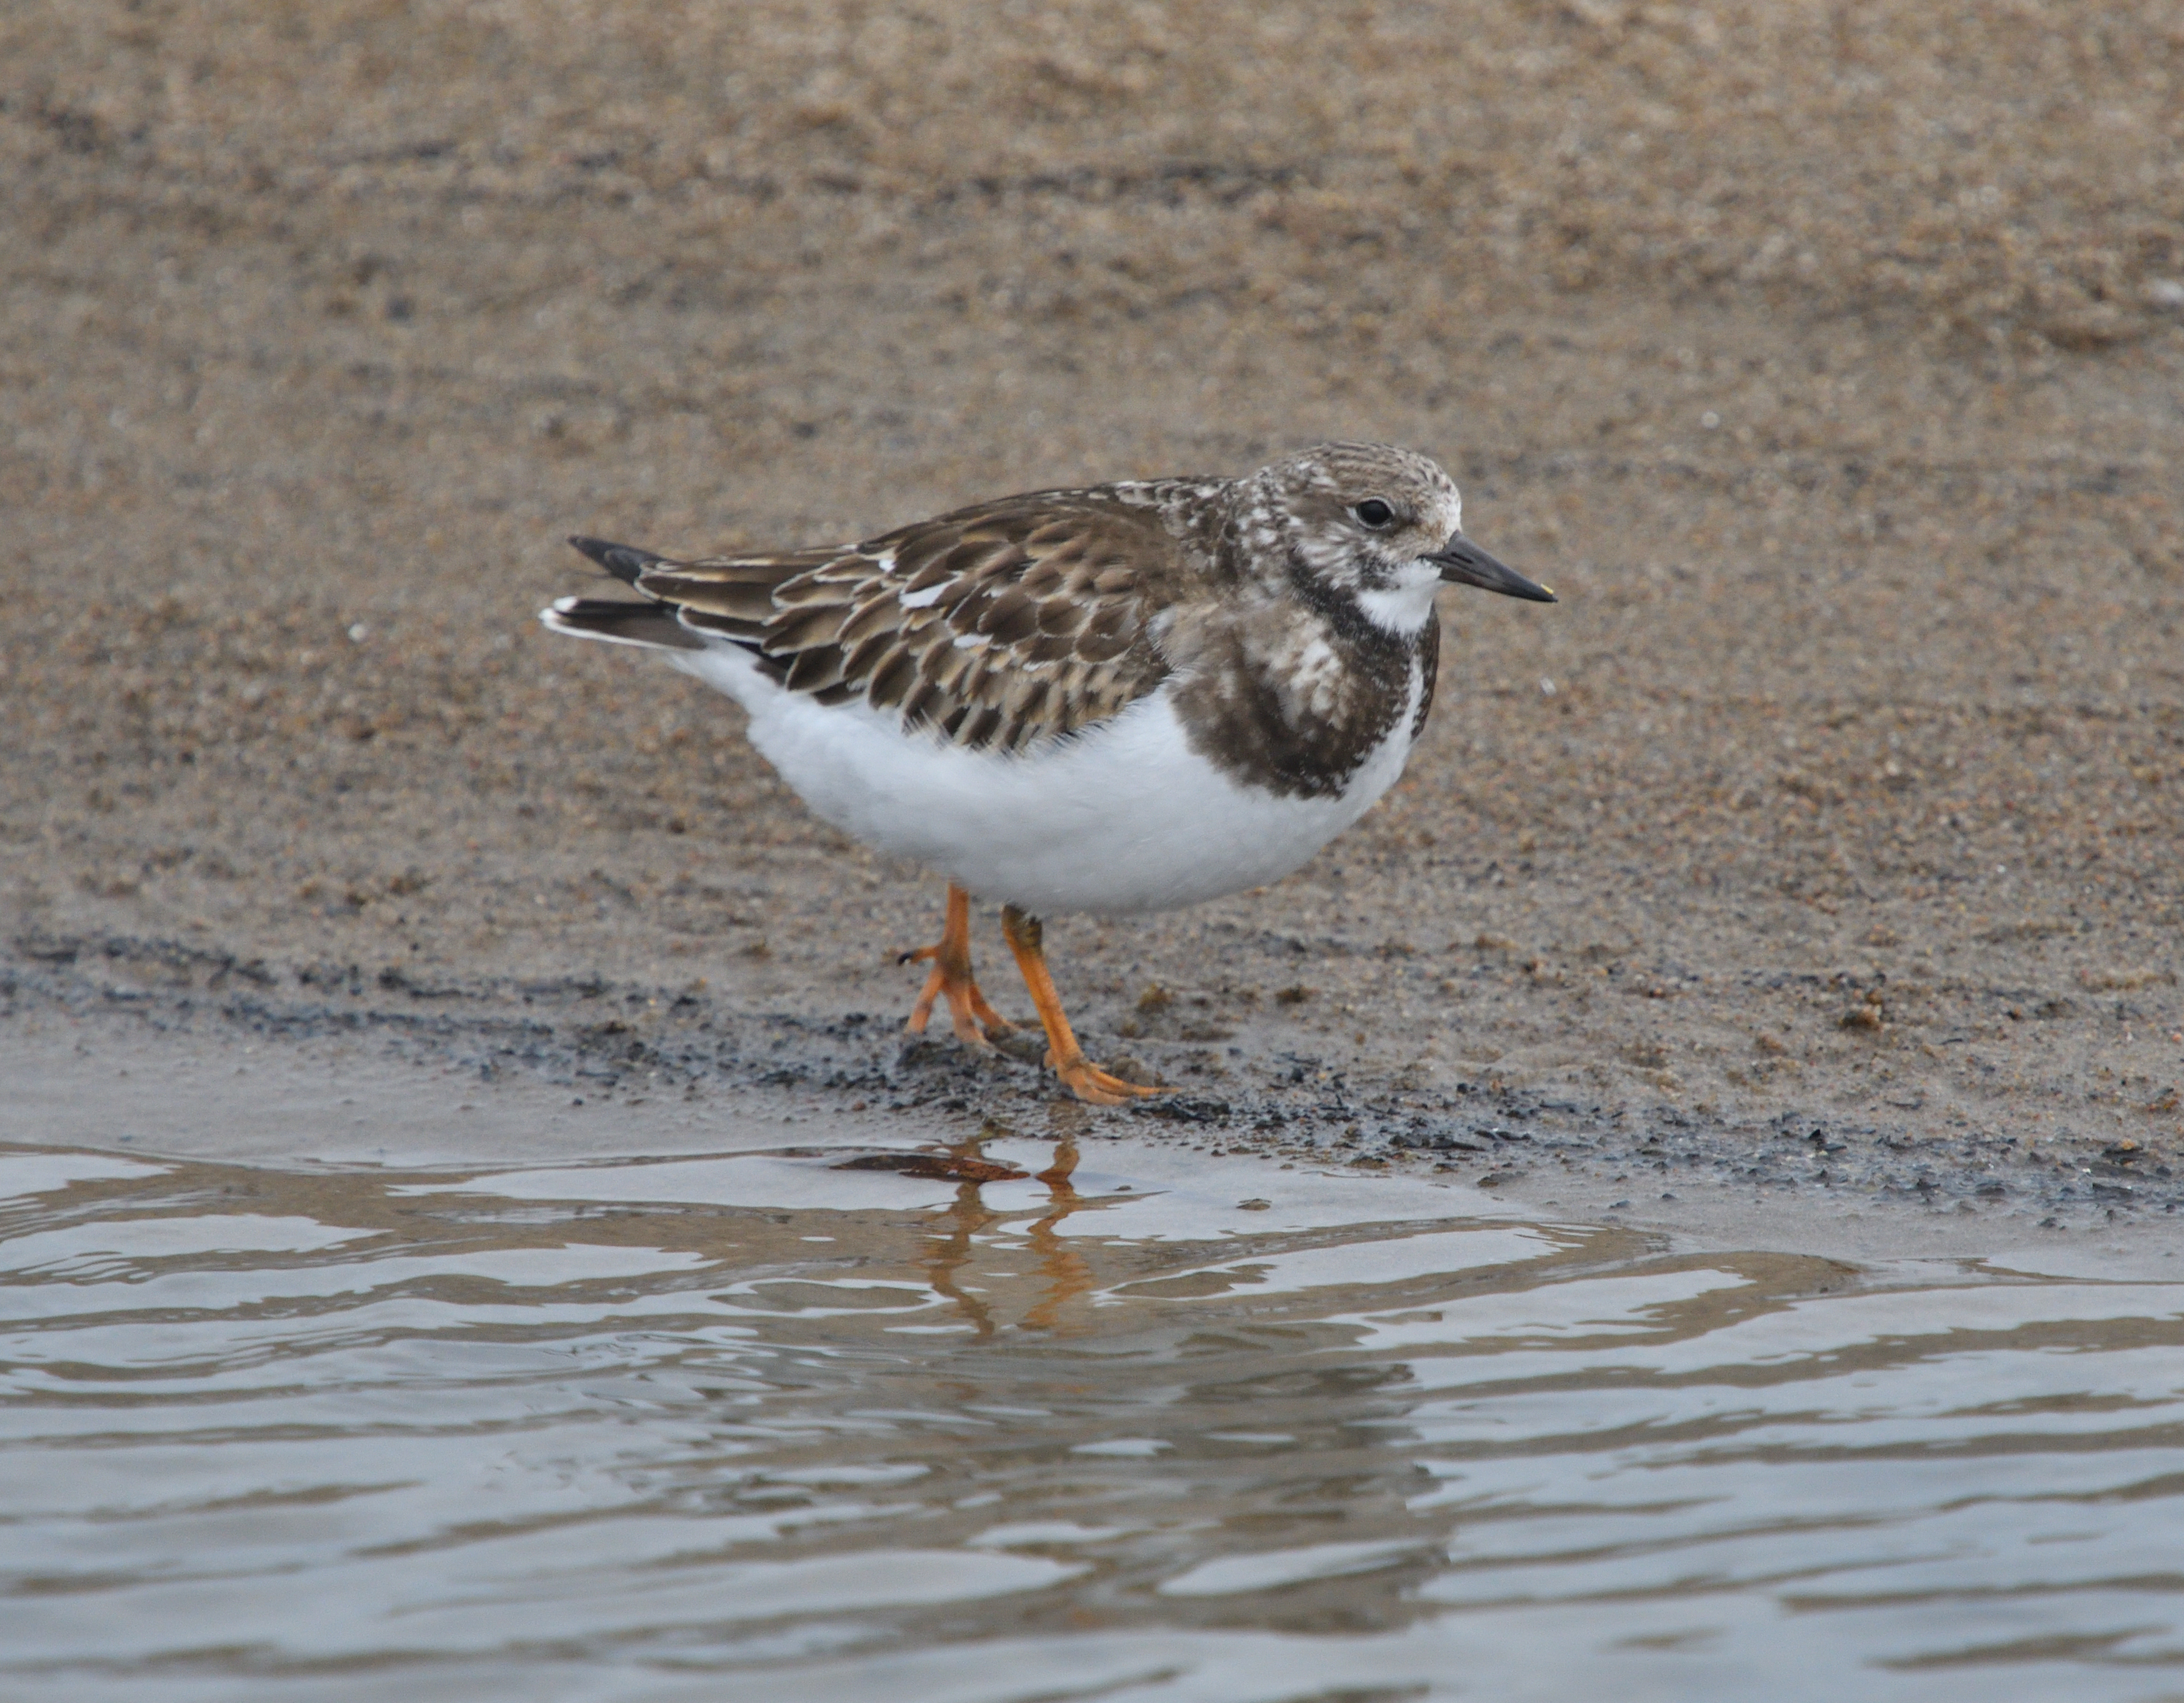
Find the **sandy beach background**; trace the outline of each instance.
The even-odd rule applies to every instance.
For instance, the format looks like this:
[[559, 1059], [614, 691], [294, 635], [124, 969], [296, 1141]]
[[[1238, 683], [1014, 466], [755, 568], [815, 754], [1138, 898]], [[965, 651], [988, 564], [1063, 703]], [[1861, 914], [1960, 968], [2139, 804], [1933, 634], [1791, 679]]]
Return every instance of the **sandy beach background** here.
[[[1466, 1102], [1758, 1149], [1809, 1130], [1955, 1153], [1966, 1207], [1977, 1168], [2108, 1182], [2080, 1210], [2151, 1211], [2184, 1131], [2184, 20], [2174, 6], [1657, 5], [772, 5], [29, 3], [0, 15], [0, 980], [7, 1026], [384, 1047], [625, 1098], [673, 1089], [732, 1112], [740, 1087], [788, 1079], [862, 1110], [880, 1092], [968, 1108], [1045, 1096], [1034, 1072], [895, 1044], [940, 892], [819, 827], [742, 743], [733, 706], [640, 657], [549, 639], [533, 611], [588, 582], [571, 531], [682, 550], [846, 539], [1009, 489], [1168, 472], [1236, 471], [1329, 436], [1412, 443], [1452, 468], [1478, 539], [1563, 595], [1553, 609], [1449, 593], [1442, 701], [1408, 779], [1367, 822], [1282, 885], [1173, 917], [1050, 928], [1058, 976], [1093, 1049], [1171, 1080], [1234, 1140], [1301, 1095], [1365, 1151]], [[985, 913], [978, 939], [1001, 1008], [1025, 1012]]]

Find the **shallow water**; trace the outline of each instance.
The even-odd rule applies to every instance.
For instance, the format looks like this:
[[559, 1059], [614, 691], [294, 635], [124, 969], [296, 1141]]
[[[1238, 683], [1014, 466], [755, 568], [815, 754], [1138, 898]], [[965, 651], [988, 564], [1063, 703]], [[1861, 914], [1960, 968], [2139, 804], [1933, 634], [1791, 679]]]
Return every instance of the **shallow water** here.
[[1454, 1215], [1478, 1198], [1418, 1181], [1278, 1170], [1141, 1144], [995, 1140], [983, 1153], [1039, 1174], [986, 1185], [840, 1169], [838, 1151], [507, 1170], [282, 1169], [1, 1148], [0, 1692], [11, 1698], [266, 1699], [1267, 1700], [1401, 1697], [2149, 1700], [2184, 1695], [2184, 1283], [2111, 1281], [2047, 1254], [1854, 1266], [1802, 1255], [1680, 1254], [1635, 1231]]

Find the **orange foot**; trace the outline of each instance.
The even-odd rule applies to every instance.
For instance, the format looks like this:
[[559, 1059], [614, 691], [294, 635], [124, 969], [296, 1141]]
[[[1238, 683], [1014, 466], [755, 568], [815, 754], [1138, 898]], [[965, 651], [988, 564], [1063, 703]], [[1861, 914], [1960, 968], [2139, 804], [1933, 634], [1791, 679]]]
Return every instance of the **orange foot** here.
[[942, 939], [937, 945], [904, 954], [900, 962], [932, 961], [934, 964], [905, 1025], [906, 1033], [921, 1034], [925, 1030], [938, 998], [946, 998], [954, 1034], [966, 1044], [990, 1051], [989, 1032], [1008, 1032], [1014, 1027], [993, 1009], [976, 984], [970, 959], [967, 892], [951, 881], [948, 890], [946, 918]]
[[1094, 1066], [1080, 1052], [1067, 1062], [1058, 1062], [1050, 1050], [1046, 1061], [1054, 1067], [1058, 1078], [1078, 1099], [1103, 1107], [1127, 1104], [1131, 1098], [1156, 1095], [1166, 1090], [1129, 1082]]
[[1066, 1087], [1080, 1100], [1100, 1106], [1120, 1106], [1134, 1097], [1159, 1094], [1163, 1090], [1128, 1082], [1096, 1068], [1085, 1058], [1063, 1011], [1044, 958], [1042, 926], [1039, 920], [1011, 904], [1003, 908], [1003, 930], [1038, 1011], [1049, 1042], [1046, 1061]]

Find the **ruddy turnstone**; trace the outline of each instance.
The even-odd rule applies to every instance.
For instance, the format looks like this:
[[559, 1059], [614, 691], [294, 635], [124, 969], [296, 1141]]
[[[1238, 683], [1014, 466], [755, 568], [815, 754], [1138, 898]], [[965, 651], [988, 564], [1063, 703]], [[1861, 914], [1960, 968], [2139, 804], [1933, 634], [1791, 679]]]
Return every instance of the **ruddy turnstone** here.
[[1390, 445], [1329, 443], [1233, 479], [1175, 478], [1032, 493], [967, 507], [850, 545], [682, 560], [582, 537], [570, 542], [644, 600], [562, 598], [540, 617], [554, 631], [650, 649], [744, 706], [750, 741], [818, 816], [866, 845], [933, 868], [950, 883], [939, 942], [910, 956], [933, 965], [906, 1025], [918, 1033], [944, 999], [957, 1036], [978, 1047], [1009, 1026], [987, 1002], [972, 974], [969, 895], [1001, 900], [1003, 930], [1045, 1028], [1051, 1068], [1078, 1098], [1107, 1106], [1151, 1092], [1093, 1066], [1072, 1032], [1043, 957], [1041, 913], [1128, 913], [1180, 907], [1279, 879], [1356, 820], [1395, 783], [1425, 723], [1436, 680], [1438, 588], [1456, 583], [1543, 602], [1553, 593], [1504, 566], [1463, 536], [1457, 487], [1427, 456]]

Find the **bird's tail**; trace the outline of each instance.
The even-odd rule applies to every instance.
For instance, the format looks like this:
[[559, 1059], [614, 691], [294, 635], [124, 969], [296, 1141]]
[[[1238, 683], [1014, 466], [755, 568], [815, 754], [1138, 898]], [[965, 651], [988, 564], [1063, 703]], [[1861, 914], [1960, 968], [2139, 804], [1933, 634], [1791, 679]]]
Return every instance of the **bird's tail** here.
[[[701, 650], [705, 641], [679, 622], [674, 606], [657, 601], [639, 602], [571, 596], [560, 599], [540, 613], [540, 621], [551, 630], [570, 635], [652, 649]], [[569, 544], [624, 583], [634, 585], [640, 574], [665, 559], [649, 550], [585, 537], [571, 537]]]
[[571, 536], [566, 542], [625, 584], [634, 585], [640, 573], [666, 560], [657, 554], [643, 549], [582, 536]]

